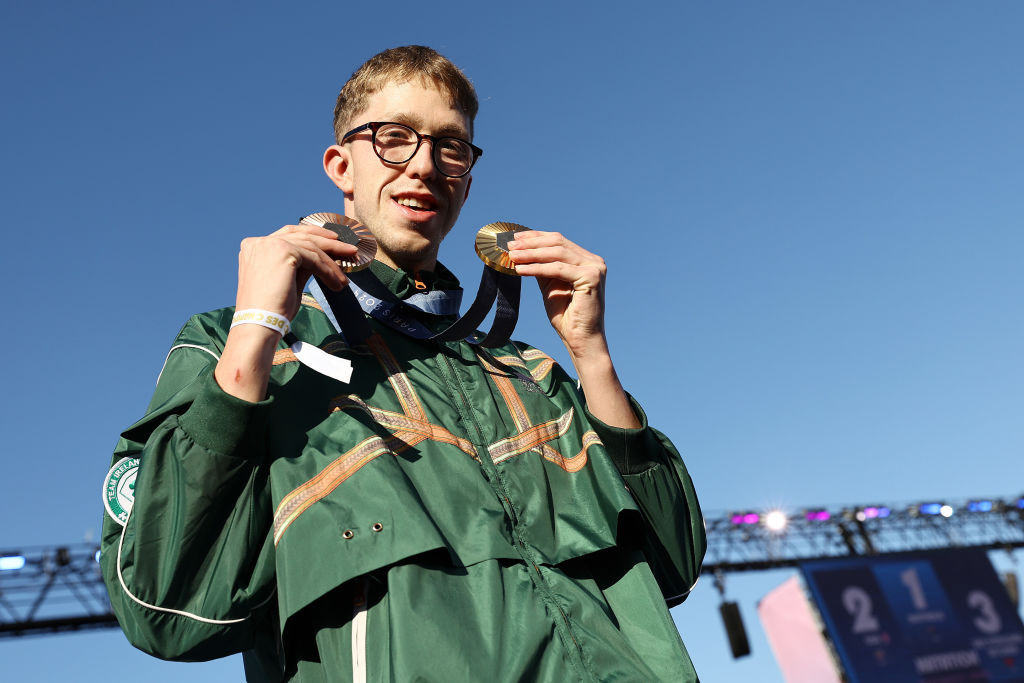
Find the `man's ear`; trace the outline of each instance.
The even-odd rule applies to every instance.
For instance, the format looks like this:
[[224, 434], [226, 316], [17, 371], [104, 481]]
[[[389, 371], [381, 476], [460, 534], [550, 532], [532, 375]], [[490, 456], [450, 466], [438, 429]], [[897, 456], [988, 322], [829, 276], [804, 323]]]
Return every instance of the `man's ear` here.
[[351, 170], [351, 159], [349, 151], [346, 147], [338, 145], [332, 145], [325, 150], [323, 161], [323, 166], [326, 174], [337, 187], [348, 197], [352, 196], [354, 185]]

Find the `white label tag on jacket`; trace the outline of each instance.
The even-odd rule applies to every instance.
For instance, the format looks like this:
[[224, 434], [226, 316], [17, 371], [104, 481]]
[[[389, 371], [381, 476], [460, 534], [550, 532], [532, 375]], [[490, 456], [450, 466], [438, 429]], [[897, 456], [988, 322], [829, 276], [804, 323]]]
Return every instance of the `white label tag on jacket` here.
[[351, 362], [347, 359], [332, 355], [312, 344], [296, 341], [290, 348], [300, 362], [319, 373], [345, 383], [349, 383], [353, 370]]
[[126, 457], [116, 462], [105, 477], [103, 489], [103, 500], [106, 511], [114, 521], [123, 526], [125, 525], [134, 502], [134, 495], [135, 481], [139, 466], [140, 460], [133, 457]]

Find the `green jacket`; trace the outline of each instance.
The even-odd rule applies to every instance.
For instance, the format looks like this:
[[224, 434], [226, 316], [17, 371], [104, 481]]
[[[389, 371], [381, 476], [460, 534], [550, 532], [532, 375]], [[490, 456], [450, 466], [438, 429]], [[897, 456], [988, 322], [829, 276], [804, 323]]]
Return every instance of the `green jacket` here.
[[705, 548], [703, 522], [692, 484], [678, 453], [664, 436], [646, 426], [632, 431], [608, 427], [589, 414], [575, 383], [544, 353], [516, 341], [489, 352], [462, 342], [417, 341], [372, 321], [377, 334], [366, 347], [349, 350], [313, 299], [307, 296], [291, 327], [300, 339], [352, 360], [355, 373], [347, 386], [298, 364], [283, 342], [275, 358], [268, 398], [255, 405], [224, 394], [212, 377], [234, 309], [227, 308], [191, 318], [174, 341], [146, 416], [122, 434], [111, 463], [140, 459], [127, 525], [105, 515], [101, 563], [114, 610], [129, 640], [140, 649], [165, 659], [204, 660], [244, 651], [247, 678], [254, 681], [695, 681], [696, 675], [668, 611], [695, 585]]

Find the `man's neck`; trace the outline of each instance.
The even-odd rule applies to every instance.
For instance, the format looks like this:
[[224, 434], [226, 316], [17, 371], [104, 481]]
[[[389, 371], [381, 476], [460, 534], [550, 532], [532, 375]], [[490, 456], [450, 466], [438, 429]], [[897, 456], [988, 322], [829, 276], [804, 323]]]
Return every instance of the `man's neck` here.
[[411, 274], [422, 272], [432, 272], [436, 269], [437, 261], [436, 257], [406, 262], [399, 262], [379, 249], [374, 259], [395, 270], [401, 270]]
[[411, 273], [402, 269], [396, 269], [381, 260], [375, 260], [370, 267], [371, 271], [389, 291], [402, 299], [409, 297], [415, 294], [438, 290], [461, 290], [458, 279], [440, 263], [436, 263], [434, 271], [420, 271], [416, 273]]

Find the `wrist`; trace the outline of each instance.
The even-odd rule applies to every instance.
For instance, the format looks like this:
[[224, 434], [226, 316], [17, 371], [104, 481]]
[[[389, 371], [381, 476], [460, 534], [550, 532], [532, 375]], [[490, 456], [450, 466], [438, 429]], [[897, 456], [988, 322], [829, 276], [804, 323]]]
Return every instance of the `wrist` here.
[[242, 324], [232, 327], [229, 331], [221, 357], [214, 371], [215, 380], [225, 392], [237, 398], [252, 402], [258, 402], [264, 398], [275, 352], [281, 339], [281, 334], [274, 329], [254, 324]]
[[582, 372], [579, 366], [582, 364], [596, 369], [605, 368], [610, 368], [612, 364], [609, 347], [605, 335], [600, 333], [592, 335], [586, 339], [570, 341], [563, 338], [564, 344], [572, 360], [578, 371]]
[[577, 354], [570, 350], [581, 388], [590, 413], [609, 426], [626, 429], [637, 429], [641, 426], [619, 379], [606, 345], [601, 343], [584, 354]]
[[256, 325], [277, 332], [283, 337], [290, 332], [290, 321], [286, 316], [268, 310], [257, 308], [246, 308], [244, 309], [237, 309], [233, 315], [230, 327], [232, 329], [242, 325]]
[[607, 354], [596, 356], [592, 355], [572, 358], [580, 385], [585, 391], [588, 386], [614, 387], [618, 385], [618, 378], [611, 358]]

